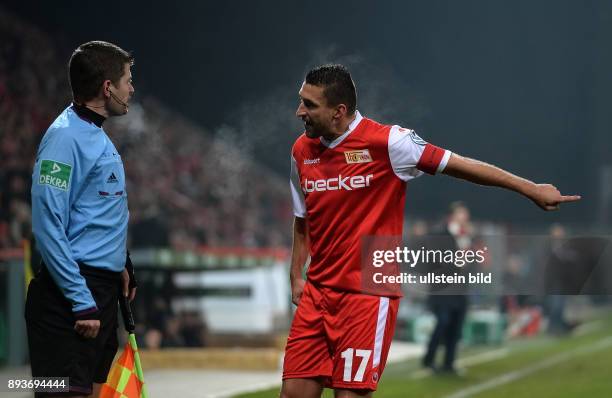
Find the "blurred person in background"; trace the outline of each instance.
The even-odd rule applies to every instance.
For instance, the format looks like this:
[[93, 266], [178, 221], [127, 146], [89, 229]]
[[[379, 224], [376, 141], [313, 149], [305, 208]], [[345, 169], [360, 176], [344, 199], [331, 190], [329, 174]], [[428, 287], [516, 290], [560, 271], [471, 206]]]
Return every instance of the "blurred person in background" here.
[[[40, 270], [29, 286], [26, 305], [26, 321], [32, 372], [33, 377], [69, 377], [69, 391], [61, 396], [98, 396], [101, 385], [105, 382], [117, 349], [117, 306], [120, 293], [133, 300], [136, 287], [126, 247], [128, 212], [124, 170], [120, 155], [102, 127], [107, 117], [126, 115], [133, 92], [131, 69], [133, 57], [116, 45], [98, 40], [80, 45], [69, 60], [69, 76], [74, 102], [62, 112], [48, 129], [40, 143], [32, 176], [32, 227], [43, 262]], [[53, 395], [49, 393], [36, 393], [36, 396]]]
[[[432, 285], [428, 303], [430, 309], [436, 318], [436, 324], [431, 334], [425, 355], [422, 361], [424, 367], [437, 371], [456, 374], [455, 362], [457, 346], [460, 339], [464, 321], [468, 307], [468, 287], [467, 283], [451, 285]], [[454, 251], [473, 248], [474, 228], [470, 220], [470, 211], [463, 202], [453, 202], [449, 208], [449, 214], [441, 232], [432, 232], [432, 245], [427, 245], [428, 248]], [[433, 271], [437, 274], [466, 274], [467, 265], [456, 267], [452, 264], [428, 264], [427, 271]], [[435, 363], [437, 349], [441, 343], [445, 346], [445, 353], [443, 366], [439, 369]]]
[[566, 319], [565, 311], [567, 299], [566, 294], [573, 275], [571, 271], [580, 267], [581, 258], [585, 256], [571, 245], [568, 239], [566, 228], [562, 224], [554, 223], [549, 230], [549, 238], [548, 257], [546, 265], [546, 275], [547, 289], [550, 294], [546, 298], [546, 303], [548, 319], [548, 325], [547, 330], [550, 334], [562, 336], [571, 332], [578, 324], [570, 322]]

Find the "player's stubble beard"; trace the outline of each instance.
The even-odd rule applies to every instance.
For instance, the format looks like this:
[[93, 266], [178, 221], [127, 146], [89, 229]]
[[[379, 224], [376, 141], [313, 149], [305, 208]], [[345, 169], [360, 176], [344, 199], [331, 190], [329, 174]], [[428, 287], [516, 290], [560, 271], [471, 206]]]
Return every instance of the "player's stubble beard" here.
[[308, 138], [318, 138], [322, 136], [324, 137], [328, 136], [333, 135], [329, 129], [319, 123], [314, 122], [312, 119], [304, 119], [303, 122], [304, 122], [305, 134]]

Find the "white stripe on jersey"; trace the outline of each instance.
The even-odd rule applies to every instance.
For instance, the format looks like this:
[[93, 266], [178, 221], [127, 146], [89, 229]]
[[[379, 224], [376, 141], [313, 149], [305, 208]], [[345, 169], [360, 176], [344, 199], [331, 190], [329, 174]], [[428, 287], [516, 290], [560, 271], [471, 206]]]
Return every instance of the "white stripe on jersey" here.
[[377, 323], [374, 346], [374, 355], [372, 367], [374, 368], [379, 366], [382, 349], [385, 329], [388, 311], [389, 297], [380, 297]]
[[301, 188], [300, 180], [297, 167], [295, 158], [291, 155], [291, 165], [290, 184], [293, 207], [293, 212], [296, 217], [305, 218], [306, 216], [306, 208], [304, 194]]

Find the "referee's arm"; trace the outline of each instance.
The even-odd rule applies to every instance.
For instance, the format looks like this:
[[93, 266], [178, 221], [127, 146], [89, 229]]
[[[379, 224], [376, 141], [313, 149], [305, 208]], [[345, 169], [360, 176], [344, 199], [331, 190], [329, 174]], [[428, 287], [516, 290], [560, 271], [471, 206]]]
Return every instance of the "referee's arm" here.
[[547, 211], [558, 210], [561, 203], [578, 201], [581, 197], [578, 195], [562, 195], [556, 187], [550, 184], [537, 184], [531, 181], [513, 174], [493, 165], [477, 160], [461, 156], [453, 153], [450, 157], [446, 166], [442, 172], [448, 175], [466, 180], [481, 185], [502, 187], [519, 193], [530, 199], [542, 209]]
[[75, 320], [75, 330], [86, 337], [96, 337], [100, 324], [97, 305], [72, 255], [71, 245], [66, 232], [70, 218], [70, 193], [74, 186], [78, 185], [81, 164], [77, 160], [77, 149], [75, 140], [67, 134], [54, 134], [44, 137], [34, 167], [31, 195], [32, 201], [32, 230], [45, 266], [56, 285], [70, 303]]

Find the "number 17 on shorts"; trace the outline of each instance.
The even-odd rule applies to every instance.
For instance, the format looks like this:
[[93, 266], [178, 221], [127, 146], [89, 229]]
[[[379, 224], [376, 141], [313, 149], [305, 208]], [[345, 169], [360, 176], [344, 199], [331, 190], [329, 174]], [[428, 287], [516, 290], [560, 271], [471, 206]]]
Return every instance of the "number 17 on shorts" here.
[[[341, 357], [344, 361], [344, 366], [343, 381], [346, 382], [363, 382], [365, 371], [370, 359], [372, 351], [370, 350], [366, 350], [349, 348], [341, 353]], [[353, 361], [354, 357], [357, 357], [359, 361], [359, 364], [356, 372], [353, 377]]]

